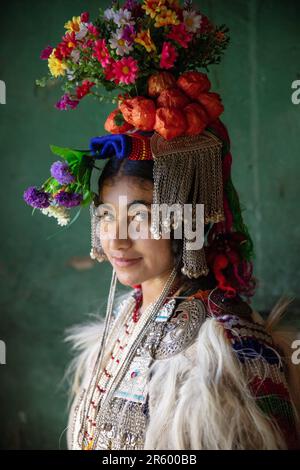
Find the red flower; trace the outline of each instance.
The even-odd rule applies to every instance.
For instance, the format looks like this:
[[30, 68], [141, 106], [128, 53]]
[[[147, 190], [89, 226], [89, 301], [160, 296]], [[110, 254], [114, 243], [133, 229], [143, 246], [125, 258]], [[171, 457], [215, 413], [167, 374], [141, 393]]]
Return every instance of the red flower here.
[[111, 57], [109, 53], [109, 51], [106, 45], [106, 40], [104, 39], [99, 39], [95, 41], [94, 46], [94, 51], [93, 56], [96, 57], [103, 67], [105, 67], [111, 63]]
[[53, 47], [52, 46], [48, 46], [41, 52], [40, 57], [43, 60], [47, 60], [51, 54], [53, 50]]
[[[210, 21], [207, 16], [203, 15], [202, 14], [200, 29], [199, 33], [203, 34], [211, 32], [214, 28], [213, 24]], [[199, 13], [200, 15], [200, 12], [196, 12]]]
[[78, 99], [82, 99], [85, 96], [90, 92], [91, 87], [95, 85], [95, 83], [88, 80], [84, 80], [81, 85], [82, 86], [78, 86], [76, 90], [76, 94]]
[[89, 23], [88, 26], [88, 30], [90, 34], [96, 38], [99, 37], [99, 31], [97, 27], [96, 27], [91, 23]]
[[88, 39], [87, 41], [82, 43], [81, 46], [82, 50], [86, 50], [93, 47], [94, 46], [94, 42], [96, 42], [92, 39]]
[[89, 20], [89, 13], [87, 12], [83, 12], [81, 15], [81, 21], [85, 23], [87, 23]]
[[163, 45], [161, 56], [160, 64], [160, 68], [169, 69], [173, 67], [176, 60], [178, 56], [178, 54], [175, 47], [169, 42], [164, 42]]
[[114, 67], [115, 61], [112, 59], [110, 63], [104, 68], [104, 75], [106, 80], [114, 80], [115, 78]]
[[166, 37], [172, 39], [180, 44], [183, 48], [187, 48], [188, 44], [191, 40], [193, 36], [193, 35], [187, 32], [186, 27], [184, 23], [180, 23], [180, 24], [172, 26], [171, 32], [166, 35]]
[[77, 42], [74, 31], [66, 33], [63, 37], [61, 42], [57, 46], [54, 54], [57, 59], [61, 60], [65, 58], [69, 57], [72, 51], [76, 46]]

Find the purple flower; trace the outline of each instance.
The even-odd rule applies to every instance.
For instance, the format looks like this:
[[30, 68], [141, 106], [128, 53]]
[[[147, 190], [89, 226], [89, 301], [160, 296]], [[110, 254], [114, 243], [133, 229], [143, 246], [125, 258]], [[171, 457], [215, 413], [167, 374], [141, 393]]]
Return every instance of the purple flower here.
[[47, 60], [51, 54], [53, 50], [53, 47], [52, 46], [48, 46], [41, 52], [40, 57], [43, 60]]
[[61, 98], [56, 104], [55, 107], [60, 110], [62, 110], [75, 109], [79, 103], [79, 100], [72, 100], [68, 94], [64, 94]]
[[50, 194], [40, 190], [33, 186], [31, 186], [25, 190], [24, 195], [23, 193], [23, 198], [27, 204], [35, 208], [46, 208], [50, 205], [50, 201], [49, 200]]
[[127, 9], [127, 10], [131, 11], [131, 16], [136, 18], [142, 16], [144, 12], [141, 5], [137, 0], [127, 0], [124, 4], [122, 8], [123, 10]]
[[126, 9], [130, 11], [134, 9], [138, 4], [139, 3], [135, 0], [126, 0], [126, 2], [124, 4], [123, 9]]
[[51, 174], [53, 178], [54, 178], [61, 184], [68, 184], [74, 181], [76, 181], [75, 180], [74, 176], [70, 173], [69, 168], [69, 166], [67, 162], [55, 161], [52, 165], [50, 169]]
[[130, 44], [132, 44], [134, 40], [135, 34], [135, 30], [133, 25], [126, 25], [123, 30], [122, 33], [122, 39], [124, 39]]
[[80, 204], [82, 200], [82, 195], [78, 193], [72, 193], [64, 191], [61, 191], [54, 197], [56, 202], [61, 206], [68, 207], [68, 208], [80, 205]]

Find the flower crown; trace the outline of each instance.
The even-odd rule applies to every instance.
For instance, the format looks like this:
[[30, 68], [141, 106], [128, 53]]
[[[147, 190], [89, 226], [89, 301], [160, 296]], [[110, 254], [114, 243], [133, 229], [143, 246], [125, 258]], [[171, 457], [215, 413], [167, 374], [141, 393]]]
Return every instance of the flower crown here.
[[[114, 144], [127, 141], [122, 157], [128, 157], [134, 146], [134, 159], [143, 159], [143, 152], [139, 150], [141, 144], [133, 136], [138, 134], [158, 132], [166, 141], [182, 135], [197, 135], [218, 118], [224, 109], [219, 95], [210, 91], [211, 85], [207, 75], [197, 69], [208, 70], [209, 65], [219, 63], [229, 41], [228, 29], [225, 25], [217, 26], [198, 10], [194, 9], [191, 1], [185, 1], [181, 7], [179, 0], [127, 0], [122, 6], [115, 0], [107, 10], [100, 9], [98, 17], [92, 22], [87, 11], [64, 24], [66, 31], [56, 47], [48, 46], [41, 52], [41, 58], [48, 61], [49, 76], [36, 81], [39, 86], [46, 86], [49, 80], [61, 81], [64, 93], [55, 106], [60, 110], [74, 109], [85, 96], [90, 95], [99, 100], [117, 103], [118, 107], [110, 113], [105, 123], [105, 129], [109, 134], [105, 149], [112, 148], [112, 134], [116, 134]], [[96, 159], [109, 158], [112, 152], [93, 152], [92, 143], [90, 150], [80, 150], [50, 146], [53, 153], [62, 159], [52, 164], [50, 171], [51, 175], [40, 187], [31, 186], [24, 193], [24, 200], [35, 209], [40, 209], [43, 214], [55, 217], [60, 225], [68, 225], [70, 221], [70, 211], [71, 207], [87, 205], [95, 198], [90, 186], [92, 168], [99, 168], [94, 164]], [[121, 134], [129, 134], [125, 141], [116, 137]]]

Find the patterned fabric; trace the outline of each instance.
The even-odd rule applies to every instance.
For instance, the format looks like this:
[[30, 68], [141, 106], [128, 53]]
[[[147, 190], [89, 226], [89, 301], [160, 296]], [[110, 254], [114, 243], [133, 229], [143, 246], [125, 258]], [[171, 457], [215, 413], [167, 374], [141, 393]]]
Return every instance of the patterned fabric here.
[[[243, 368], [249, 389], [255, 398], [260, 410], [275, 422], [283, 434], [289, 449], [297, 448], [296, 426], [294, 413], [286, 379], [287, 373], [287, 367], [282, 352], [274, 344], [272, 338], [266, 331], [264, 326], [254, 321], [249, 315], [247, 319], [241, 318], [249, 306], [243, 301], [231, 300], [232, 307], [226, 305], [226, 309], [215, 303], [211, 304], [209, 298], [213, 291], [199, 291], [190, 297], [200, 298], [205, 302], [209, 316], [214, 316], [223, 327], [225, 335], [230, 343], [237, 358]], [[224, 310], [231, 310], [231, 314], [224, 314]], [[216, 297], [221, 297], [217, 292]], [[222, 300], [224, 305], [224, 297]]]
[[[97, 449], [143, 449], [147, 426], [150, 418], [148, 384], [149, 377], [147, 371], [154, 358], [154, 362], [163, 364], [162, 357], [171, 361], [170, 366], [180, 361], [184, 364], [185, 350], [192, 351], [189, 334], [191, 324], [199, 333], [202, 323], [211, 316], [224, 328], [224, 341], [228, 342], [240, 366], [250, 392], [255, 397], [256, 403], [263, 415], [279, 428], [289, 448], [297, 448], [295, 420], [286, 378], [286, 365], [280, 351], [275, 346], [271, 337], [262, 325], [254, 321], [249, 313], [249, 306], [239, 299], [225, 303], [219, 291], [209, 290], [199, 290], [192, 295], [189, 291], [185, 299], [172, 299], [165, 303], [141, 344], [129, 367], [128, 372], [116, 391], [107, 409], [103, 410], [99, 426], [101, 431]], [[71, 433], [73, 444], [69, 446], [75, 449], [81, 448], [77, 438], [79, 430], [82, 397], [78, 397], [75, 414], [70, 413], [70, 422], [73, 422]], [[196, 322], [195, 309], [199, 301], [199, 317], [200, 321]], [[186, 380], [189, 380], [189, 370], [185, 370]], [[197, 331], [192, 340], [197, 343]], [[130, 295], [135, 297], [137, 290]], [[155, 358], [156, 351], [161, 353]], [[171, 338], [171, 350], [168, 346]], [[190, 356], [195, 357], [193, 351]], [[178, 348], [174, 347], [178, 342]], [[184, 297], [184, 293], [179, 294]]]

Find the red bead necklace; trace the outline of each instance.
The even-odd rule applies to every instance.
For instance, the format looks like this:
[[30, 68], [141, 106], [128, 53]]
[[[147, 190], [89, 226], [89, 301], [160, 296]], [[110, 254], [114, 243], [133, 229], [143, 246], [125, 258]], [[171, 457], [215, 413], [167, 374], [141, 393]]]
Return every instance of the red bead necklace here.
[[[140, 309], [143, 299], [141, 284], [138, 284], [133, 286], [136, 290], [135, 297], [136, 302], [134, 310], [132, 314], [132, 321], [136, 323], [139, 319], [141, 315]], [[179, 284], [179, 280], [172, 289], [171, 288], [168, 294], [168, 297], [171, 297], [178, 290]], [[166, 298], [164, 302], [164, 304], [170, 299]]]

